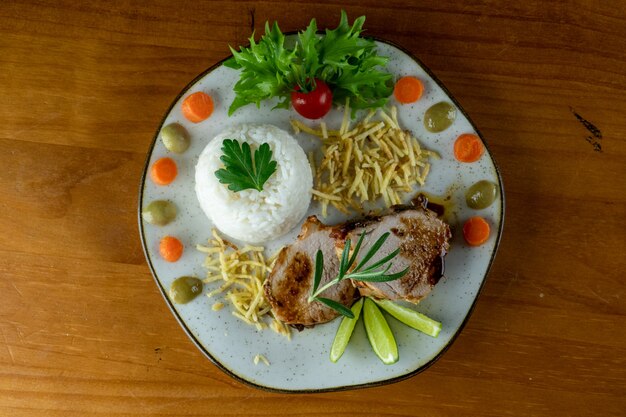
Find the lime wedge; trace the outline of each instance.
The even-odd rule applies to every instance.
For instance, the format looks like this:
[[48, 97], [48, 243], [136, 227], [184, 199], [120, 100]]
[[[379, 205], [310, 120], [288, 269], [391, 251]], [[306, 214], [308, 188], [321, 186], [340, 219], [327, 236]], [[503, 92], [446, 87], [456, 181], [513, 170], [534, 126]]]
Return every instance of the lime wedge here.
[[395, 339], [387, 322], [382, 313], [375, 303], [370, 298], [365, 298], [363, 313], [365, 327], [369, 341], [374, 351], [384, 364], [390, 365], [398, 361], [399, 358], [397, 345]]
[[376, 300], [376, 303], [388, 313], [403, 323], [432, 337], [437, 337], [441, 330], [441, 323], [434, 320], [420, 313], [409, 308], [404, 307], [388, 300]]
[[344, 316], [336, 333], [330, 352], [330, 359], [333, 363], [338, 361], [343, 354], [348, 344], [361, 312], [363, 304], [363, 298], [361, 298], [350, 308], [355, 317], [352, 319]]

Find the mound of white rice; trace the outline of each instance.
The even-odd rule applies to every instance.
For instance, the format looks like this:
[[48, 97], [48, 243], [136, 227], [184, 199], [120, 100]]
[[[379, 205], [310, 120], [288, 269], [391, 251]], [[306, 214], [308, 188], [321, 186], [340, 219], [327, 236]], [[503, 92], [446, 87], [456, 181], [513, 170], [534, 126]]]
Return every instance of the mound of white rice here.
[[[195, 178], [196, 182], [195, 187], [198, 200], [203, 210], [219, 230], [233, 238], [252, 243], [262, 243], [281, 236], [297, 225], [306, 213], [311, 200], [312, 172], [304, 151], [290, 134], [272, 125], [262, 125], [244, 124], [227, 129], [210, 141], [203, 151], [196, 166]], [[224, 139], [234, 139], [241, 143], [245, 140], [250, 146], [253, 154], [262, 143], [268, 143], [272, 151], [272, 159], [277, 162], [277, 170], [264, 185], [262, 191], [251, 189], [235, 192], [229, 190], [226, 184], [221, 184], [215, 175], [215, 171], [223, 167], [221, 146]]]

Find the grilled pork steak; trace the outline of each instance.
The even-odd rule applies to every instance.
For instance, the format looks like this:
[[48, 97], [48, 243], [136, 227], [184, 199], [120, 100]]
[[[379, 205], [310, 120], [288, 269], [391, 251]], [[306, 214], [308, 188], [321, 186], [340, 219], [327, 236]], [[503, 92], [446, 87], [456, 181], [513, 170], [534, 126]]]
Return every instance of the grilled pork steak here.
[[[310, 216], [305, 222], [296, 242], [282, 249], [278, 256], [274, 267], [264, 285], [264, 293], [272, 308], [274, 314], [277, 319], [287, 324], [309, 326], [330, 321], [339, 315], [336, 311], [316, 301], [309, 303], [307, 299], [311, 292], [314, 277], [316, 252], [321, 249], [324, 257], [324, 269], [320, 286], [335, 278], [338, 274], [339, 264], [335, 247], [335, 240], [330, 235], [332, 227], [323, 226], [315, 216]], [[355, 287], [347, 280], [324, 291], [321, 296], [337, 301], [349, 307], [354, 300]]]
[[400, 253], [392, 261], [392, 266], [388, 274], [399, 272], [409, 267], [408, 273], [400, 279], [394, 281], [378, 283], [356, 281], [352, 282], [358, 288], [361, 295], [390, 300], [404, 300], [415, 303], [427, 295], [443, 274], [443, 258], [448, 250], [451, 233], [449, 226], [437, 217], [436, 213], [427, 209], [412, 206], [396, 208], [389, 214], [381, 217], [369, 218], [361, 222], [343, 225], [343, 232], [337, 236], [342, 241], [341, 234], [346, 238], [350, 238], [354, 246], [363, 232], [367, 231], [357, 262], [365, 255], [370, 247], [384, 232], [390, 232], [390, 235], [378, 252], [367, 264], [373, 263], [400, 247]]
[[344, 248], [346, 238], [351, 238], [353, 248], [362, 233], [367, 232], [357, 259], [355, 266], [382, 234], [390, 231], [390, 236], [368, 264], [373, 263], [399, 248], [400, 252], [392, 261], [392, 266], [388, 274], [399, 272], [409, 267], [408, 273], [398, 280], [378, 283], [345, 280], [325, 291], [322, 296], [339, 302], [348, 307], [352, 304], [357, 287], [362, 296], [371, 296], [376, 298], [417, 302], [428, 294], [443, 274], [443, 258], [448, 250], [451, 233], [449, 226], [437, 217], [436, 213], [425, 207], [395, 207], [389, 214], [334, 226], [323, 226], [315, 216], [307, 218], [295, 243], [282, 249], [272, 271], [264, 285], [264, 291], [276, 318], [287, 324], [309, 326], [330, 321], [339, 315], [336, 311], [316, 301], [309, 303], [307, 299], [313, 283], [316, 253], [320, 248], [324, 256], [324, 268], [320, 286], [337, 277], [339, 266], [338, 254]]

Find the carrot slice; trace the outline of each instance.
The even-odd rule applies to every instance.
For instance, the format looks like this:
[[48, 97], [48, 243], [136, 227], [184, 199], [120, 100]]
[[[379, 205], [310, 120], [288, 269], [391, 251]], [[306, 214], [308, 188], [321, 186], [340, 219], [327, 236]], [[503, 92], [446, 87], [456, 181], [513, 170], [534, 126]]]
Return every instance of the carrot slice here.
[[412, 76], [406, 76], [399, 79], [396, 83], [394, 89], [394, 96], [399, 102], [403, 104], [407, 104], [415, 102], [421, 98], [424, 88], [422, 81]]
[[214, 106], [212, 98], [204, 92], [196, 92], [186, 97], [182, 103], [182, 113], [188, 120], [194, 123], [198, 123], [208, 118], [213, 113]]
[[179, 260], [182, 255], [184, 247], [180, 240], [174, 237], [170, 236], [166, 236], [161, 239], [159, 246], [159, 251], [164, 260], [171, 262], [175, 262]]
[[175, 161], [170, 158], [159, 158], [152, 166], [150, 172], [150, 176], [155, 183], [159, 185], [167, 185], [174, 181], [177, 175], [177, 167]]
[[477, 216], [475, 216], [470, 218], [464, 223], [463, 228], [463, 234], [466, 241], [469, 245], [474, 246], [480, 246], [488, 240], [490, 233], [490, 226], [484, 218]]
[[457, 161], [469, 163], [478, 161], [484, 152], [484, 147], [479, 137], [474, 134], [461, 134], [456, 140], [454, 144], [454, 155]]

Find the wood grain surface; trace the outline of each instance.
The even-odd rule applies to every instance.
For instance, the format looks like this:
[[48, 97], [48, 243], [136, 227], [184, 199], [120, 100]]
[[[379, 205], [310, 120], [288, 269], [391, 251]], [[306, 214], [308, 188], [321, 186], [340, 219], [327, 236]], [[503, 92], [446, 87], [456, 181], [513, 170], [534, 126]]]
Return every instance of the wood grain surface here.
[[[407, 0], [335, 2], [307, 1], [21, 1], [0, 1], [0, 367], [0, 416], [127, 416], [248, 415], [495, 416], [626, 415], [626, 3], [622, 1], [411, 1]], [[253, 29], [261, 30], [266, 20], [278, 20], [283, 31], [301, 29], [315, 16], [320, 27], [335, 27], [341, 7], [352, 17], [365, 13], [367, 33], [397, 42], [422, 59], [453, 93], [483, 133], [502, 172], [506, 191], [506, 224], [499, 253], [476, 308], [464, 331], [445, 355], [424, 373], [399, 383], [371, 389], [311, 395], [275, 394], [250, 388], [231, 379], [202, 356], [176, 322], [157, 289], [144, 259], [137, 229], [137, 192], [147, 151], [162, 116], [177, 93], [198, 74], [228, 54], [228, 45], [243, 45]], [[602, 134], [594, 137], [581, 120], [595, 125]]]

